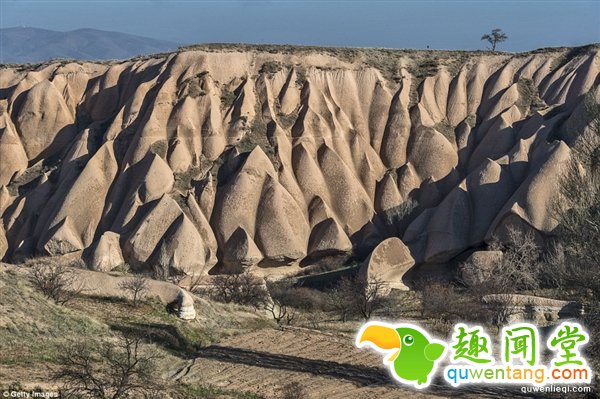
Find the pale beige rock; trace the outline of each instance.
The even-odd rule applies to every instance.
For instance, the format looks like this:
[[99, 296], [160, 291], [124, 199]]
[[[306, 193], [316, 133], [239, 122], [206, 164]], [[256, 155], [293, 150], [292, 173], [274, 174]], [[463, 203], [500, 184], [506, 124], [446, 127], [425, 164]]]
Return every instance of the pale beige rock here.
[[415, 263], [408, 248], [399, 238], [393, 237], [385, 240], [380, 243], [363, 263], [360, 268], [359, 273], [360, 278], [364, 281], [380, 281], [385, 283], [386, 289], [397, 289], [406, 290], [408, 289], [403, 282], [402, 278], [406, 273]]
[[398, 168], [406, 162], [406, 150], [410, 134], [411, 124], [407, 105], [401, 101], [401, 91], [393, 99], [390, 108], [388, 121], [384, 133], [380, 153], [382, 161], [387, 168]]
[[71, 219], [67, 216], [61, 221], [50, 231], [51, 233], [50, 238], [45, 243], [43, 247], [46, 253], [47, 254], [52, 256], [57, 255], [62, 255], [83, 250], [84, 246], [74, 228]]
[[76, 133], [73, 116], [61, 94], [51, 82], [44, 80], [31, 88], [26, 94], [17, 112], [14, 120], [29, 160], [36, 159], [41, 156], [50, 156], [61, 150], [72, 140]]
[[71, 232], [77, 236], [79, 242], [86, 248], [92, 243], [96, 229], [101, 219], [108, 192], [117, 173], [118, 167], [114, 154], [113, 142], [106, 142], [88, 162], [62, 200], [61, 206], [57, 209], [49, 224], [49, 229], [68, 217], [71, 222]]
[[256, 227], [255, 240], [267, 260], [282, 261], [299, 260], [306, 256], [306, 252], [309, 235], [308, 223], [303, 214], [287, 191], [271, 177], [267, 177], [263, 189], [261, 200], [262, 205], [258, 210], [256, 217]]
[[132, 266], [139, 268], [146, 265], [151, 256], [158, 247], [160, 241], [169, 228], [180, 216], [182, 212], [176, 202], [167, 195], [165, 195], [160, 199], [155, 201], [151, 209], [139, 221], [130, 234], [124, 238], [123, 253], [125, 260]]
[[[359, 49], [354, 60], [344, 60], [309, 49], [293, 52], [182, 50], [175, 54], [108, 64], [51, 63], [30, 68], [5, 68], [0, 75], [0, 185], [0, 209], [10, 260], [45, 252], [105, 256], [117, 262], [116, 240], [121, 242], [124, 259], [138, 269], [151, 270], [161, 250], [165, 261], [179, 273], [202, 273], [230, 255], [229, 263], [256, 265], [263, 257], [268, 264], [295, 263], [281, 268], [251, 267], [252, 271], [274, 276], [291, 272], [301, 258], [349, 248], [349, 238], [358, 250], [374, 247], [398, 226], [385, 226], [381, 215], [410, 201], [416, 205], [403, 237], [417, 263], [443, 264], [458, 253], [477, 247], [494, 235], [502, 236], [510, 226], [535, 230], [537, 236], [551, 234], [556, 225], [548, 211], [561, 164], [570, 157], [566, 143], [572, 144], [579, 131], [589, 129], [583, 120], [583, 98], [598, 91], [599, 51], [594, 45], [575, 54], [562, 49], [520, 55], [477, 53], [460, 55], [430, 52], [403, 53], [385, 63], [373, 62]], [[521, 91], [523, 80], [528, 78], [546, 105], [531, 114]], [[432, 76], [412, 76], [424, 62], [436, 58], [437, 70]], [[281, 66], [273, 73], [260, 72], [267, 63]], [[242, 242], [241, 253], [230, 253], [236, 241]], [[384, 71], [368, 65], [385, 65]]]
[[16, 132], [11, 120], [8, 116], [7, 112], [2, 110], [7, 105], [0, 103], [0, 160], [0, 186], [4, 186], [8, 184], [15, 175], [23, 172], [28, 166], [28, 159], [20, 139]]
[[213, 176], [211, 172], [209, 172], [206, 177], [206, 178], [198, 182], [198, 184], [194, 184], [195, 194], [196, 195], [198, 204], [207, 219], [210, 219], [214, 205], [215, 198], [216, 192], [213, 181]]
[[329, 218], [319, 223], [313, 228], [309, 239], [308, 248], [308, 255], [312, 257], [316, 257], [338, 253], [342, 253], [350, 251], [352, 248], [352, 243], [348, 237], [334, 219]]
[[[131, 299], [129, 293], [120, 286], [132, 278], [129, 276], [114, 276], [104, 273], [79, 269], [72, 269], [76, 277], [73, 282], [76, 288], [83, 287], [85, 295], [92, 295], [106, 297], [115, 297], [127, 299]], [[194, 306], [194, 298], [189, 292], [170, 282], [146, 279], [148, 286], [147, 296], [157, 298], [165, 305], [175, 311], [178, 317], [187, 320], [195, 319], [196, 313]]]
[[119, 239], [120, 241], [120, 235], [114, 232], [108, 231], [103, 233], [94, 247], [90, 255], [86, 261], [88, 267], [94, 270], [108, 272], [125, 263], [122, 254]]
[[377, 190], [375, 201], [375, 209], [378, 213], [398, 206], [404, 201], [391, 174], [387, 173], [378, 185]]
[[458, 157], [456, 152], [446, 138], [441, 134], [430, 128], [422, 127], [418, 127], [408, 148], [408, 159], [413, 166], [417, 174], [423, 179], [430, 177], [438, 180], [448, 175], [453, 168], [458, 164]]
[[538, 325], [545, 325], [552, 324], [560, 319], [565, 319], [581, 317], [583, 313], [583, 309], [582, 305], [577, 303], [529, 295], [515, 294], [492, 294], [483, 297], [483, 301], [491, 308], [501, 308], [503, 313], [508, 314], [508, 322], [520, 322], [525, 321], [534, 322]]
[[8, 243], [3, 225], [0, 222], [0, 261], [4, 257], [8, 250]]
[[205, 266], [203, 267], [207, 270], [218, 262], [217, 257], [218, 243], [209, 223], [191, 193], [186, 197], [186, 205], [189, 212], [187, 215], [199, 233], [203, 242], [204, 252], [204, 260]]
[[4, 212], [12, 202], [13, 202], [14, 198], [10, 193], [4, 184], [3, 186], [0, 186], [0, 215], [4, 213]]
[[263, 259], [263, 255], [256, 245], [253, 240], [243, 228], [239, 226], [234, 232], [229, 239], [223, 249], [224, 254], [223, 258], [223, 262], [234, 270], [240, 270], [240, 268], [247, 268], [256, 265]]
[[173, 222], [156, 248], [158, 249], [156, 256], [165, 256], [169, 259], [165, 265], [165, 259], [154, 259], [155, 264], [161, 262], [163, 267], [168, 266], [171, 272], [177, 275], [194, 275], [207, 274], [206, 261], [206, 251], [204, 247], [204, 242], [197, 229], [185, 214], [181, 213]]

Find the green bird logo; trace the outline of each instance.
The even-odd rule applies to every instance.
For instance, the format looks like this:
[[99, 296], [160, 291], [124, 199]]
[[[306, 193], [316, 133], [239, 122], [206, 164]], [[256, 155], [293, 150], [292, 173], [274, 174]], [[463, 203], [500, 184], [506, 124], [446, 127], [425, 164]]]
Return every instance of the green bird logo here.
[[400, 324], [394, 325], [375, 321], [364, 324], [356, 337], [356, 347], [361, 348], [369, 345], [379, 352], [387, 355], [382, 362], [389, 367], [394, 378], [401, 383], [412, 385], [419, 389], [427, 387], [430, 383], [430, 377], [437, 366], [438, 361], [442, 358], [446, 350], [446, 344], [442, 341], [431, 339], [428, 333], [416, 325], [408, 324]]

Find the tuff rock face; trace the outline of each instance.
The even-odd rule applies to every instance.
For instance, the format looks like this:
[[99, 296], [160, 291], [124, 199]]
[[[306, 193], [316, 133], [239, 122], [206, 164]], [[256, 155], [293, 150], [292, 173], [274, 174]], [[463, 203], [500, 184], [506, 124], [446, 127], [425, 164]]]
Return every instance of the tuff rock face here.
[[192, 49], [157, 57], [114, 64], [56, 63], [29, 68], [5, 67], [0, 73], [0, 254], [6, 262], [37, 255], [79, 254], [96, 270], [110, 270], [124, 260], [137, 270], [149, 270], [159, 261], [181, 274], [207, 274], [218, 262], [233, 269], [283, 265], [338, 252], [371, 251], [380, 243], [386, 246], [371, 257], [371, 264], [383, 253], [401, 251], [405, 266], [447, 262], [457, 255], [502, 235], [511, 226], [534, 229], [543, 237], [557, 227], [548, 210], [563, 163], [570, 158], [570, 145], [584, 126], [580, 116], [586, 94], [598, 97], [599, 49], [592, 46], [580, 51], [561, 49], [513, 55], [475, 53], [379, 51], [386, 65], [379, 70], [372, 53], [356, 50], [352, 59], [316, 49], [274, 54], [257, 49], [236, 50]]

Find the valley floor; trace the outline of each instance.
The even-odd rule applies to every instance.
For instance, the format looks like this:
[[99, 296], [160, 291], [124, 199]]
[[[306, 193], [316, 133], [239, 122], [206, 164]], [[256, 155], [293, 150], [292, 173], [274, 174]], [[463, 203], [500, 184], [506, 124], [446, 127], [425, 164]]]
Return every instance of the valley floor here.
[[197, 297], [195, 305], [198, 315], [196, 320], [185, 321], [167, 313], [161, 304], [149, 298], [136, 308], [123, 299], [81, 295], [63, 306], [54, 304], [32, 288], [22, 268], [0, 264], [0, 390], [17, 385], [31, 390], [36, 387], [55, 391], [60, 383], [50, 378], [60, 366], [60, 351], [64, 344], [74, 340], [106, 341], [115, 340], [122, 334], [136, 334], [151, 337], [144, 346], [161, 357], [159, 368], [166, 387], [183, 387], [185, 398], [281, 399], [284, 386], [294, 382], [305, 390], [306, 398], [350, 399], [452, 397], [518, 397], [518, 389], [487, 389], [455, 390], [437, 380], [423, 392], [395, 384], [383, 366], [381, 356], [373, 351], [355, 349], [354, 333], [360, 324], [357, 320], [345, 323], [332, 321], [320, 323], [318, 330], [301, 327], [278, 327], [261, 311], [237, 305], [223, 304]]

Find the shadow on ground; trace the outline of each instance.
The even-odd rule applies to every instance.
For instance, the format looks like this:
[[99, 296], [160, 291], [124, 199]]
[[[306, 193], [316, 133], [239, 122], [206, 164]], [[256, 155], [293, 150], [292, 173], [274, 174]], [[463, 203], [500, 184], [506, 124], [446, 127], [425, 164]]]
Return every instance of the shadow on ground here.
[[[372, 367], [338, 362], [329, 360], [309, 359], [297, 356], [265, 352], [226, 346], [214, 345], [202, 347], [195, 343], [190, 342], [176, 327], [170, 325], [147, 323], [137, 323], [126, 325], [113, 325], [112, 328], [126, 335], [142, 337], [155, 344], [159, 345], [179, 357], [193, 362], [182, 370], [184, 374], [178, 373], [178, 380], [190, 371], [191, 365], [195, 363], [195, 359], [207, 359], [268, 369], [304, 373], [341, 380], [347, 381], [360, 387], [376, 386], [413, 392], [412, 388], [397, 384], [383, 367]], [[460, 397], [464, 395], [472, 395], [480, 397], [527, 398], [536, 396], [532, 394], [523, 394], [518, 387], [510, 386], [488, 386], [482, 385], [454, 388], [445, 383], [442, 377], [438, 376], [427, 389], [421, 392], [450, 397]]]
[[[302, 357], [277, 354], [238, 348], [214, 345], [201, 349], [195, 354], [197, 358], [211, 359], [219, 361], [278, 370], [285, 370], [294, 372], [309, 373], [315, 375], [345, 380], [359, 386], [380, 386], [405, 390], [412, 390], [411, 388], [400, 386], [394, 382], [388, 373], [383, 369], [324, 360], [307, 359]], [[453, 388], [446, 384], [442, 378], [438, 378], [424, 391], [435, 395], [460, 396], [467, 394], [491, 397], [524, 398], [535, 396], [523, 394], [517, 387], [488, 387], [482, 386], [462, 388]]]

